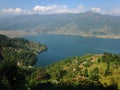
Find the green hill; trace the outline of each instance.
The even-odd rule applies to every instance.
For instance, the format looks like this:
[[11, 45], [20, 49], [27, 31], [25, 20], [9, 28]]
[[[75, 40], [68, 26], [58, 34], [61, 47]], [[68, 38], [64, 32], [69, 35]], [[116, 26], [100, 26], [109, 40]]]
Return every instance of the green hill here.
[[81, 57], [76, 56], [72, 58], [67, 58], [58, 62], [43, 68], [38, 67], [34, 67], [34, 70], [29, 78], [27, 85], [31, 90], [52, 90], [90, 90], [119, 90], [120, 88], [120, 55], [117, 55], [109, 53], [105, 53], [103, 54], [87, 54], [83, 56], [79, 56]]
[[92, 55], [90, 54], [78, 57], [77, 56], [72, 58], [68, 58], [52, 65], [48, 66], [47, 71], [49, 73], [50, 73], [52, 79], [51, 80], [51, 81], [56, 80], [57, 83], [58, 81], [58, 83], [62, 81], [63, 82], [69, 83], [70, 82], [74, 83], [78, 83], [84, 80], [92, 81], [95, 82], [99, 82], [105, 87], [110, 86], [114, 84], [116, 84], [119, 88], [120, 90], [120, 55], [116, 55], [109, 53], [104, 53], [103, 55], [95, 54]]
[[7, 61], [8, 60], [15, 61], [20, 65], [34, 65], [34, 63], [35, 63], [37, 59], [36, 56], [37, 58], [37, 53], [41, 52], [47, 49], [48, 48], [44, 45], [32, 42], [27, 40], [23, 38], [10, 38], [6, 36], [2, 35], [0, 35], [0, 55], [2, 60], [2, 58]]
[[120, 88], [120, 55], [108, 53], [106, 52], [103, 54], [88, 54], [81, 56], [76, 56], [71, 58], [67, 58], [46, 67], [39, 67], [31, 66], [29, 65], [34, 65], [36, 58], [36, 54], [41, 51], [46, 50], [46, 46], [41, 44], [35, 43], [32, 42], [22, 38], [10, 38], [6, 36], [2, 35], [0, 35], [0, 86], [0, 90], [119, 90]]

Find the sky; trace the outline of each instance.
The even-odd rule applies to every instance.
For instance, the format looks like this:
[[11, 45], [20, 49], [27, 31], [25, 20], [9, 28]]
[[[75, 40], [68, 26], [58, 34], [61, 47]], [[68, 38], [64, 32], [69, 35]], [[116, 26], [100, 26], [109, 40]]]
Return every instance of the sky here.
[[92, 11], [98, 13], [112, 15], [116, 15], [120, 16], [120, 0], [0, 0], [0, 14], [3, 15], [11, 14], [15, 15], [24, 14], [52, 14], [61, 13], [59, 14], [64, 13], [81, 13], [89, 11]]

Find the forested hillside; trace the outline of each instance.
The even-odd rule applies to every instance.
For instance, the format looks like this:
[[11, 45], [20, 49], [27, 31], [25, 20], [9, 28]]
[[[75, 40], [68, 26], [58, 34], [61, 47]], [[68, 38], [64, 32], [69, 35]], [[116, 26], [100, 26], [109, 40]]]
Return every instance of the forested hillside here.
[[6, 36], [2, 35], [0, 35], [0, 52], [1, 60], [2, 58], [7, 61], [8, 60], [15, 61], [18, 63], [16, 64], [23, 65], [34, 65], [34, 64], [36, 61], [37, 57], [36, 57], [38, 53], [43, 51], [47, 49], [48, 48], [44, 45], [36, 43], [34, 43], [23, 38], [10, 38]]
[[71, 58], [67, 58], [46, 67], [41, 67], [29, 66], [34, 64], [36, 58], [36, 54], [46, 49], [46, 46], [41, 44], [34, 43], [25, 39], [19, 38], [10, 38], [3, 35], [0, 35], [0, 90], [119, 90], [120, 88], [120, 55], [105, 52], [104, 54], [88, 54], [81, 56], [76, 56]]

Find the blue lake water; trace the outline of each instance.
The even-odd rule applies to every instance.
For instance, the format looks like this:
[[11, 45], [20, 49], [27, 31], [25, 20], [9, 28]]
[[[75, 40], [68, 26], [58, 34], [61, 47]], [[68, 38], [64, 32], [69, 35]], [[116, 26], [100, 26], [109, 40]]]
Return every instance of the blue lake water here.
[[39, 54], [38, 55], [38, 60], [35, 65], [38, 66], [46, 66], [51, 64], [60, 60], [62, 60], [67, 57], [80, 56], [86, 54], [97, 54], [107, 52], [115, 53], [116, 54], [120, 54], [120, 39], [107, 39], [91, 37], [71, 36], [73, 35], [37, 35], [35, 36], [25, 36], [25, 38], [33, 41], [36, 42], [44, 44], [48, 47], [48, 51], [43, 52]]

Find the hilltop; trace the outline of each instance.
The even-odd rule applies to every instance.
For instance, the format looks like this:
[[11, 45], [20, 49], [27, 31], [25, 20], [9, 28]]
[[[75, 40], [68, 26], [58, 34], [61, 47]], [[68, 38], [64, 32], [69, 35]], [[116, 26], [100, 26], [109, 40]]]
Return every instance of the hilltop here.
[[95, 13], [91, 11], [88, 12], [76, 14], [57, 14], [41, 15], [37, 14], [33, 15], [23, 15], [11, 17], [0, 18], [0, 33], [4, 33], [5, 34], [10, 35], [14, 33], [14, 36], [16, 33], [16, 37], [18, 35], [31, 35], [31, 32], [33, 35], [40, 34], [54, 34], [75, 35], [86, 36], [90, 36], [108, 38], [119, 38], [120, 32], [119, 25], [120, 27], [120, 17], [118, 16], [114, 16], [104, 15], [97, 13]]

